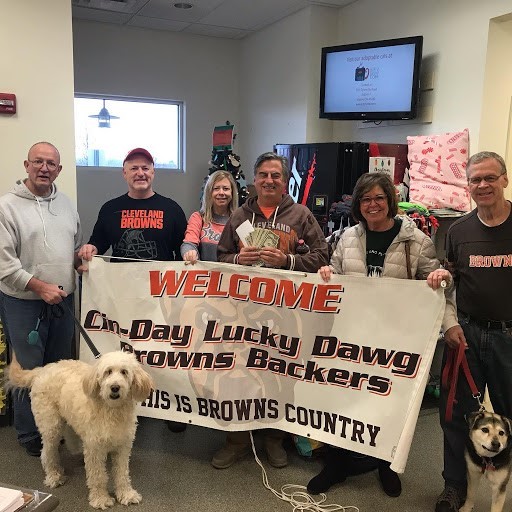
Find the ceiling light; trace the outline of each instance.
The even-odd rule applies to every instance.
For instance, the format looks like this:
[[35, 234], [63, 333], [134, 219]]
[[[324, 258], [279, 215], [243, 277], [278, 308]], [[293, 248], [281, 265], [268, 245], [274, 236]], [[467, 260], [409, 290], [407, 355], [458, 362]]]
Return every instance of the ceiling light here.
[[97, 118], [98, 120], [98, 127], [103, 128], [110, 128], [110, 120], [113, 119], [119, 119], [119, 117], [118, 116], [110, 115], [109, 111], [106, 109], [105, 104], [105, 99], [103, 99], [103, 107], [98, 114], [93, 115], [89, 115], [88, 117], [93, 118]]
[[184, 2], [178, 2], [173, 4], [174, 7], [180, 9], [190, 9], [194, 6], [190, 3]]

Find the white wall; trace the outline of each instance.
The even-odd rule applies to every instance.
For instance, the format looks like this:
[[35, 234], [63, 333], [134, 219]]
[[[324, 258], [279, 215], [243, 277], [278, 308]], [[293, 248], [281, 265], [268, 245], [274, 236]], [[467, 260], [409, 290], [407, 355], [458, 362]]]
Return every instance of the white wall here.
[[372, 0], [360, 0], [339, 10], [339, 33], [338, 44], [419, 35], [424, 35], [424, 56], [436, 77], [432, 101], [434, 110], [432, 124], [407, 124], [382, 128], [360, 129], [357, 122], [334, 122], [334, 140], [355, 140], [405, 143], [407, 135], [437, 133], [469, 128], [471, 151], [476, 151], [479, 146], [480, 128], [489, 21], [492, 18], [512, 11], [512, 2], [500, 0], [452, 0], [446, 1], [402, 0], [387, 0], [383, 3]]
[[0, 115], [0, 147], [2, 151], [2, 179], [0, 185], [0, 195], [11, 189], [17, 179], [27, 177], [23, 164], [30, 146], [37, 141], [51, 141], [60, 151], [63, 170], [57, 180], [58, 187], [75, 201], [76, 195], [74, 144], [73, 95], [73, 69], [71, 23], [71, 3], [60, 0], [26, 0], [20, 1], [0, 0], [0, 47], [2, 51], [2, 68], [0, 72], [1, 92], [16, 94], [18, 106], [16, 115]]
[[484, 92], [481, 121], [481, 127], [482, 133], [480, 139], [479, 149], [484, 150], [490, 148], [505, 156], [507, 141], [507, 135], [509, 135], [509, 116], [511, 108], [512, 88], [512, 66], [508, 65], [512, 44], [512, 20], [507, 16], [505, 20], [499, 19], [490, 21], [489, 40], [484, 79]]
[[[274, 144], [304, 142], [306, 138], [307, 108], [307, 99], [309, 88], [309, 48], [310, 18], [309, 9], [304, 9], [242, 40], [240, 79], [241, 98], [241, 154], [247, 170], [255, 161], [258, 155], [266, 151], [272, 151]], [[252, 172], [246, 174], [251, 181]]]
[[334, 141], [333, 134], [334, 123], [329, 120], [319, 118], [319, 98], [321, 67], [321, 61], [320, 57], [322, 48], [328, 46], [332, 46], [337, 44], [337, 19], [338, 9], [317, 6], [310, 9], [310, 32], [309, 55], [309, 68], [307, 74], [307, 78], [309, 85], [309, 89], [307, 99], [308, 108], [307, 113], [306, 140], [303, 142], [330, 142]]
[[[213, 127], [228, 120], [238, 126], [239, 116], [239, 41], [168, 32], [74, 20], [73, 25], [76, 92], [178, 100], [185, 101], [186, 126], [185, 131], [185, 174], [179, 174], [157, 171], [154, 186], [159, 193], [172, 197], [181, 205], [187, 216], [199, 207], [199, 198], [204, 177], [208, 175], [209, 161], [211, 157]], [[87, 237], [90, 233], [100, 207], [106, 200], [126, 192], [126, 184], [122, 179], [120, 170], [96, 170], [78, 168], [78, 207]]]
[[[510, 59], [510, 51], [512, 47], [512, 16], [508, 15], [492, 20], [489, 29], [489, 39], [484, 80], [484, 90], [481, 121], [481, 134], [479, 142], [479, 150], [487, 150], [491, 148], [505, 158], [509, 172], [512, 167], [512, 67], [506, 64]], [[510, 184], [505, 190], [506, 197], [512, 200], [512, 187]]]

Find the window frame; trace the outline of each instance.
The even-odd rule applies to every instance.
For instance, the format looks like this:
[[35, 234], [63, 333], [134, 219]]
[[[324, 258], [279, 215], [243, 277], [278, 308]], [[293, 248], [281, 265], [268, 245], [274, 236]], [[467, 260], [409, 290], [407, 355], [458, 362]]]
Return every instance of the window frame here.
[[[85, 93], [75, 92], [73, 98], [80, 98], [102, 100], [125, 101], [129, 102], [150, 103], [168, 105], [175, 105], [178, 109], [178, 119], [177, 136], [178, 140], [177, 155], [178, 161], [177, 168], [163, 167], [154, 168], [155, 170], [173, 173], [185, 173], [184, 130], [184, 114], [185, 106], [184, 101], [176, 100], [170, 100], [158, 98], [141, 97], [118, 95], [91, 93]], [[93, 168], [100, 169], [118, 169], [118, 167], [90, 166], [81, 166], [76, 163], [76, 153], [75, 155], [75, 164], [77, 168], [91, 169]], [[73, 125], [75, 126], [76, 118]]]

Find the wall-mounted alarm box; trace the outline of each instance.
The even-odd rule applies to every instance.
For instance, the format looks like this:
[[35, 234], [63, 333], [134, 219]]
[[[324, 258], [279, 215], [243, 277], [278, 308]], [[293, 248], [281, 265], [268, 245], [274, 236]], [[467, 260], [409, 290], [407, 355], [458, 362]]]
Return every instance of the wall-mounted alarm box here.
[[15, 94], [4, 93], [0, 93], [0, 114], [16, 114], [16, 98]]

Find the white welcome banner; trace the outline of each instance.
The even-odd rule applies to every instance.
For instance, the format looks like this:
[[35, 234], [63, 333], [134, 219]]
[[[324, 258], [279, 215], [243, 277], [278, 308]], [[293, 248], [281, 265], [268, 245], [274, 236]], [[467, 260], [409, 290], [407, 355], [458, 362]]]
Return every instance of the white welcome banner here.
[[[190, 423], [225, 430], [275, 428], [390, 461], [394, 470], [403, 472], [437, 341], [445, 303], [442, 291], [434, 292], [422, 281], [346, 276], [335, 276], [326, 284], [315, 274], [205, 262], [192, 265], [181, 262], [143, 262], [111, 263], [94, 257], [83, 280], [82, 324], [101, 353], [121, 349], [133, 351], [155, 380], [155, 389], [139, 409], [139, 415]], [[81, 360], [92, 361], [93, 357], [86, 343], [81, 343]]]

